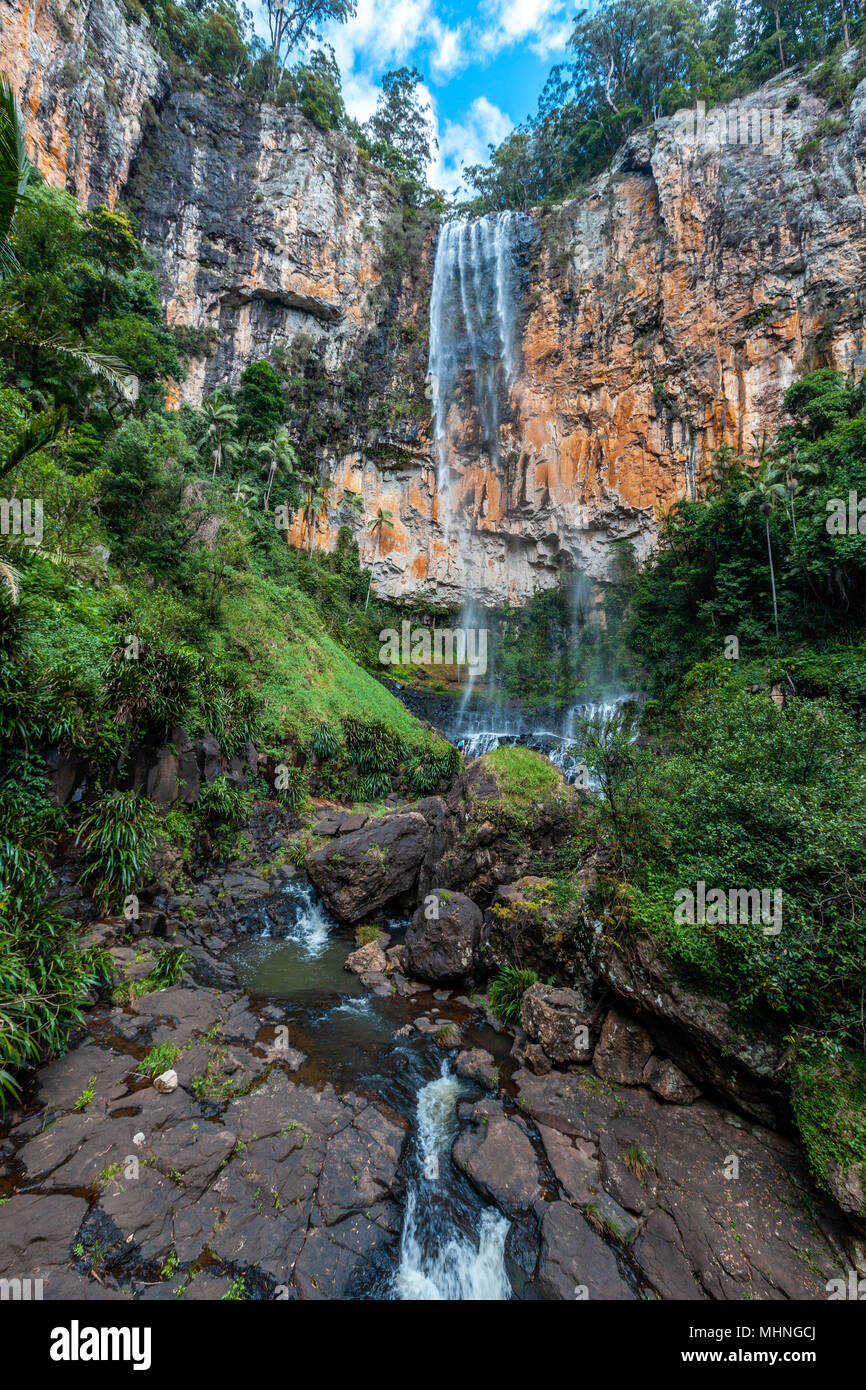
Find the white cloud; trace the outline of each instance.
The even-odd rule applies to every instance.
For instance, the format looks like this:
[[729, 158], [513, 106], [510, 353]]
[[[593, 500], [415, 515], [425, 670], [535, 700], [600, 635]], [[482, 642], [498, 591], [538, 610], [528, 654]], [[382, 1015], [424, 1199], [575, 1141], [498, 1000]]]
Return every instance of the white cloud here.
[[439, 133], [439, 149], [429, 171], [430, 183], [450, 194], [458, 193], [462, 182], [461, 169], [464, 164], [471, 165], [486, 162], [489, 144], [498, 145], [514, 127], [511, 119], [500, 109], [483, 96], [479, 96], [471, 104], [461, 119], [444, 122]]
[[574, 6], [566, 0], [482, 0], [481, 10], [488, 22], [480, 37], [481, 47], [490, 57], [519, 43], [525, 44], [541, 59], [545, 59], [565, 46], [573, 26]]

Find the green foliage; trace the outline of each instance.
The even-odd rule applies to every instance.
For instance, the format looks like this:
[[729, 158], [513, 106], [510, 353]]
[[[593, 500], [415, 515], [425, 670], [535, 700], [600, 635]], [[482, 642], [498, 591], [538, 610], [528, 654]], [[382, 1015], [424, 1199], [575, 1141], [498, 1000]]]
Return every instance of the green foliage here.
[[[828, 1169], [832, 1164], [844, 1174], [851, 1172], [852, 1180], [856, 1180], [858, 1168], [861, 1183], [866, 1170], [866, 1062], [861, 1051], [840, 1051], [826, 1039], [813, 1036], [800, 1041], [791, 1068], [791, 1095], [793, 1108], [812, 1171], [822, 1186], [827, 1187]], [[861, 1208], [859, 1216], [866, 1216], [866, 1208]]]
[[180, 1055], [180, 1049], [169, 1041], [154, 1045], [140, 1062], [137, 1069], [139, 1073], [152, 1079], [172, 1068]]
[[[630, 131], [703, 100], [711, 107], [740, 96], [797, 63], [825, 60], [812, 76], [811, 85], [830, 105], [846, 106], [863, 72], [862, 62], [845, 72], [841, 67], [844, 8], [827, 0], [805, 5], [799, 0], [736, 0], [720, 5], [704, 0], [613, 0], [593, 12], [579, 11], [569, 45], [569, 58], [553, 67], [533, 118], [513, 131], [491, 154], [487, 163], [469, 167], [465, 175], [475, 194], [467, 209], [476, 213], [508, 207], [525, 208], [579, 194], [593, 176], [605, 167]], [[849, 32], [862, 31], [862, 20], [848, 13]]]
[[239, 830], [247, 819], [252, 805], [253, 793], [228, 780], [223, 774], [218, 774], [211, 783], [204, 783], [200, 789], [198, 804], [201, 816], [205, 824], [210, 828], [221, 826], [231, 831]]
[[488, 996], [491, 1011], [505, 1023], [514, 1023], [520, 1020], [523, 995], [539, 978], [536, 972], [507, 963], [499, 971], [489, 987]]
[[309, 782], [302, 769], [292, 766], [286, 766], [281, 777], [283, 784], [277, 787], [276, 795], [279, 802], [294, 814], [307, 803], [310, 791]]
[[103, 796], [83, 819], [75, 841], [81, 845], [85, 876], [91, 880], [94, 899], [103, 911], [119, 910], [125, 897], [141, 886], [154, 844], [157, 820], [154, 805], [136, 792], [115, 792]]
[[155, 989], [161, 989], [177, 984], [180, 980], [189, 963], [189, 958], [185, 950], [179, 947], [166, 947], [160, 951], [153, 969], [148, 977]]
[[45, 852], [62, 821], [51, 801], [43, 762], [31, 753], [11, 752], [0, 776], [0, 1108], [17, 1090], [14, 1072], [52, 1053], [63, 1053], [70, 1030], [81, 1023], [83, 1000], [105, 971], [96, 953], [79, 951], [77, 925], [62, 915], [49, 897], [53, 880]]

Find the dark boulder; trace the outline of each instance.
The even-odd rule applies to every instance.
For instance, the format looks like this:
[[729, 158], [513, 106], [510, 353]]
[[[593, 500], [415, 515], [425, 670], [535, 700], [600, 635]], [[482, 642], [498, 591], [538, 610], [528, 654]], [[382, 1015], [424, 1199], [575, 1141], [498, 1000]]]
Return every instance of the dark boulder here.
[[404, 967], [410, 976], [433, 983], [463, 980], [473, 972], [483, 919], [480, 909], [466, 895], [442, 891], [432, 893], [416, 912], [405, 936]]

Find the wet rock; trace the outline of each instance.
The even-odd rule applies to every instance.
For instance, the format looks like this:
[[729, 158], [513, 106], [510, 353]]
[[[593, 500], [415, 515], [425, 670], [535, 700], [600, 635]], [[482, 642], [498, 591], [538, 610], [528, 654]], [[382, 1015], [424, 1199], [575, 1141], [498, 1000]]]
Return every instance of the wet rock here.
[[480, 1192], [511, 1216], [530, 1209], [541, 1194], [538, 1165], [533, 1146], [521, 1128], [505, 1115], [501, 1103], [483, 1100], [474, 1106], [470, 1126], [459, 1135], [453, 1147], [453, 1161]]
[[562, 1065], [588, 1061], [592, 1055], [591, 1033], [592, 1011], [585, 996], [572, 989], [558, 988], [537, 982], [524, 992], [521, 1008], [521, 1023], [528, 1037], [539, 1045], [544, 1054], [554, 1062]]
[[385, 954], [377, 942], [368, 942], [351, 952], [346, 960], [344, 968], [351, 972], [359, 975], [369, 971], [384, 975], [388, 964]]
[[82, 1198], [64, 1195], [16, 1194], [0, 1205], [0, 1274], [14, 1278], [35, 1278], [48, 1273], [55, 1267], [65, 1265], [72, 1255], [72, 1247], [79, 1228], [87, 1213], [88, 1205]]
[[458, 1076], [471, 1081], [488, 1090], [496, 1090], [498, 1086], [498, 1069], [491, 1054], [480, 1047], [459, 1053], [454, 1063], [454, 1070]]
[[673, 1104], [690, 1104], [700, 1097], [700, 1091], [674, 1063], [654, 1055], [645, 1066], [642, 1079], [661, 1099]]
[[604, 1021], [598, 1043], [592, 1056], [593, 1066], [598, 1075], [624, 1085], [639, 1085], [643, 1078], [644, 1069], [654, 1049], [653, 1040], [643, 1026], [634, 1019], [612, 1008]]
[[39, 1099], [51, 1109], [71, 1110], [93, 1090], [93, 1101], [86, 1101], [86, 1105], [103, 1103], [116, 1087], [134, 1068], [134, 1060], [91, 1042], [73, 1049], [62, 1057], [56, 1059], [37, 1073]]
[[433, 983], [449, 982], [467, 977], [473, 970], [483, 919], [480, 909], [464, 894], [439, 891], [437, 895], [437, 914], [430, 918], [426, 905], [419, 906], [406, 933], [404, 956], [405, 967], [411, 976]]
[[329, 844], [309, 853], [305, 861], [307, 873], [333, 915], [343, 922], [355, 922], [379, 909], [393, 899], [414, 888], [430, 837], [427, 821], [416, 810], [389, 814], [370, 822], [358, 831], [335, 837]]
[[558, 1131], [539, 1124], [538, 1128], [548, 1161], [566, 1197], [577, 1206], [586, 1207], [596, 1196], [601, 1186], [601, 1173], [595, 1145], [590, 1141], [566, 1136]]
[[545, 1205], [541, 1222], [541, 1248], [538, 1277], [540, 1294], [546, 1299], [571, 1301], [585, 1299], [611, 1301], [633, 1301], [636, 1296], [621, 1274], [613, 1253], [581, 1213], [567, 1203], [557, 1202]]

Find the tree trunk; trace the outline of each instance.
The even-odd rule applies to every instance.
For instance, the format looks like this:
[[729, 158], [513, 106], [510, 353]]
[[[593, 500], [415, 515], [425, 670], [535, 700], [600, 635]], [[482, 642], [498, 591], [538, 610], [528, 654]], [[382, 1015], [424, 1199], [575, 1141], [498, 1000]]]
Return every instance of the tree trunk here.
[[782, 71], [785, 71], [786, 67], [783, 50], [780, 23], [778, 4], [778, 0], [773, 0], [773, 7], [776, 33], [780, 57]]
[[769, 518], [765, 516], [765, 527], [767, 540], [772, 592], [775, 632], [776, 636], [779, 637], [779, 626], [776, 587], [772, 549], [769, 525]]

